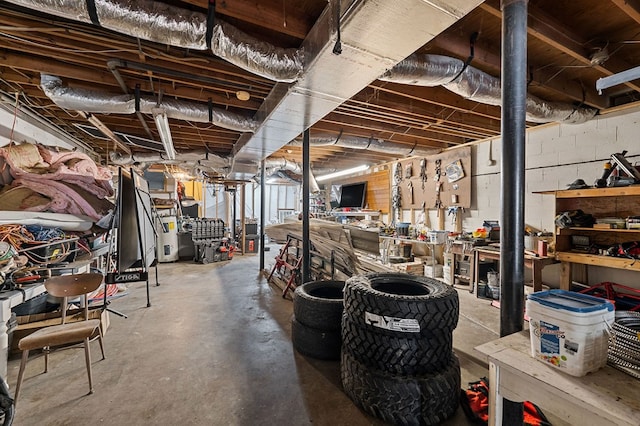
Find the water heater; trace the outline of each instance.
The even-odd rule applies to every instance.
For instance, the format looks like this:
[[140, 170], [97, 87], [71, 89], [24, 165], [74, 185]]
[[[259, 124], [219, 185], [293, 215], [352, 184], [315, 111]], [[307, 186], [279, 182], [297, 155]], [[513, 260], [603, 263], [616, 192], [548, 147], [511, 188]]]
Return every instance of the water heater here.
[[158, 262], [173, 262], [179, 260], [178, 249], [179, 245], [178, 244], [177, 221], [176, 216], [165, 216], [159, 218], [157, 229], [158, 237], [158, 242], [157, 246], [158, 252]]

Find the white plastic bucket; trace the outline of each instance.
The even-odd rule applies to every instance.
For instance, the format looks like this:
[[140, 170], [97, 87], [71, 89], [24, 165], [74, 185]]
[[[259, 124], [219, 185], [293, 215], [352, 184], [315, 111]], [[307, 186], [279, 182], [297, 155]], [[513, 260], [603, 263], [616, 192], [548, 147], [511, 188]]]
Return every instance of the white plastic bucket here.
[[562, 290], [549, 290], [528, 295], [526, 303], [526, 312], [530, 320], [531, 353], [533, 357], [573, 376], [583, 376], [590, 372], [594, 372], [606, 365], [608, 346], [608, 329], [615, 319], [614, 306], [606, 300], [583, 294]]

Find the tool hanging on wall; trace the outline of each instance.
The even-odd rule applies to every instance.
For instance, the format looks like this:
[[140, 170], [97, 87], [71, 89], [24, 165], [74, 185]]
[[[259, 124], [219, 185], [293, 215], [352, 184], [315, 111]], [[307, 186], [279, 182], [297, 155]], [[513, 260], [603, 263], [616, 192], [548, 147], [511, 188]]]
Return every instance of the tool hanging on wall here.
[[401, 195], [400, 186], [396, 185], [395, 184], [392, 188], [392, 208], [395, 214], [395, 220], [399, 221], [400, 219], [401, 199]]
[[457, 221], [458, 210], [458, 207], [456, 206], [451, 206], [453, 207], [449, 207], [448, 210], [447, 215], [452, 217], [451, 225], [455, 225]]
[[409, 204], [412, 205], [414, 204], [413, 187], [412, 183], [409, 179], [408, 183], [409, 197]]
[[436, 191], [436, 198], [434, 207], [437, 209], [437, 214], [439, 217], [440, 211], [440, 209], [444, 207], [443, 206], [440, 196], [441, 190], [441, 182], [437, 181], [436, 184], [435, 193]]
[[422, 185], [422, 189], [424, 192], [425, 187], [425, 183], [427, 180], [427, 174], [426, 170], [427, 166], [427, 160], [423, 158], [424, 159], [421, 159], [419, 163], [420, 167], [420, 177]]
[[402, 166], [400, 162], [399, 162], [395, 164], [394, 175], [394, 184], [397, 185], [402, 181]]
[[439, 182], [441, 177], [441, 161], [442, 160], [439, 159], [435, 160], [435, 168], [434, 181]]
[[402, 166], [400, 162], [397, 162], [394, 167], [393, 178], [394, 183], [392, 187], [392, 207], [394, 214], [394, 222], [400, 221], [401, 211], [401, 195], [400, 184], [402, 180]]
[[404, 178], [406, 179], [410, 179], [413, 175], [413, 171], [412, 162], [408, 162], [410, 163], [406, 164], [404, 172]]

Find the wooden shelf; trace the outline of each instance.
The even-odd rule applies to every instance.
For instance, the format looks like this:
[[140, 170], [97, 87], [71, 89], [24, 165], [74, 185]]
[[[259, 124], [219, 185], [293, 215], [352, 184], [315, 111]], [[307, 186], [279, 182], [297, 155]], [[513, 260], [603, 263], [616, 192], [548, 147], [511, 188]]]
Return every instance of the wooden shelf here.
[[620, 187], [592, 188], [569, 190], [564, 190], [536, 191], [535, 194], [540, 194], [555, 195], [556, 198], [576, 198], [599, 197], [608, 197], [627, 196], [640, 195], [640, 185], [630, 185], [632, 186]]
[[564, 262], [612, 268], [636, 271], [640, 271], [640, 260], [638, 259], [621, 258], [617, 257], [593, 255], [589, 254], [568, 252], [559, 252], [555, 254], [558, 261]]
[[[640, 272], [640, 259], [634, 259], [588, 254], [572, 251], [572, 237], [576, 235], [588, 237], [591, 243], [596, 243], [600, 246], [614, 246], [618, 244], [640, 240], [640, 229], [595, 228], [577, 227], [569, 228], [556, 228], [555, 239], [556, 259], [562, 263], [560, 273], [560, 288], [567, 290], [571, 289], [573, 266], [575, 264]], [[639, 215], [640, 211], [640, 184], [622, 187], [590, 188], [582, 189], [550, 191], [543, 193], [555, 195], [555, 214], [576, 210], [581, 210], [598, 218], [614, 217], [621, 218]]]
[[633, 233], [640, 233], [640, 229], [618, 229], [614, 228], [610, 229], [604, 228], [598, 228], [578, 227], [572, 227], [568, 228], [564, 228], [564, 229], [568, 229], [574, 231], [585, 231], [600, 232]]

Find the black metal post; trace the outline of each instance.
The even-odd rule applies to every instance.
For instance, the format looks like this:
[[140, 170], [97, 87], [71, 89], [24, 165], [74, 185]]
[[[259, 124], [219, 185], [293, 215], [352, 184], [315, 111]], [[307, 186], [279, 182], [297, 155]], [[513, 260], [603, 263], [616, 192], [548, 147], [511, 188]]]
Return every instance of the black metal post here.
[[237, 205], [236, 207], [237, 199], [236, 195], [237, 193], [237, 185], [234, 185], [232, 201], [233, 203], [232, 216], [232, 220], [231, 233], [233, 242], [236, 242], [237, 233], [236, 232], [236, 221]]
[[265, 191], [266, 186], [265, 181], [266, 181], [265, 170], [265, 163], [264, 159], [261, 163], [260, 196], [260, 271], [263, 271], [265, 267], [265, 252], [264, 248], [265, 244], [265, 236], [264, 232], [265, 220], [265, 198], [266, 200]]
[[310, 187], [309, 179], [310, 171], [310, 134], [308, 129], [303, 132], [303, 138], [302, 161], [303, 169], [302, 204], [302, 243], [303, 247], [302, 276], [302, 282], [304, 283], [310, 281], [310, 236], [309, 227], [310, 217], [309, 219]]
[[[526, 81], [527, 45], [527, 26], [528, 0], [502, 0], [502, 103], [501, 124], [502, 142], [501, 187], [502, 207], [500, 223], [501, 230], [500, 271], [501, 288], [500, 333], [501, 337], [521, 331], [523, 327], [524, 289], [524, 227], [525, 157], [526, 107], [527, 89]], [[502, 424], [522, 424], [523, 414], [522, 404], [504, 399], [502, 409]]]

